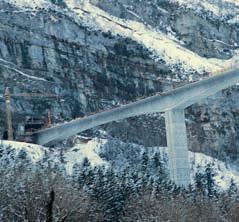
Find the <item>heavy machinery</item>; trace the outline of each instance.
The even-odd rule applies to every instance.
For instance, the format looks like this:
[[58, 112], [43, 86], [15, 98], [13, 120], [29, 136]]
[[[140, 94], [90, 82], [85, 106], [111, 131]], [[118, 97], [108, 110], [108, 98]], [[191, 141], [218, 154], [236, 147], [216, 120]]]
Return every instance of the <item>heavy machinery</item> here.
[[[58, 98], [58, 96], [54, 94], [50, 94], [32, 93], [25, 93], [11, 94], [9, 88], [7, 87], [4, 94], [6, 107], [6, 114], [7, 120], [6, 118], [7, 124], [7, 139], [11, 141], [15, 140], [14, 139], [14, 135], [12, 121], [11, 103], [11, 99], [12, 97], [25, 98], [29, 98], [27, 99], [34, 98]], [[33, 118], [28, 118], [26, 121], [24, 129], [26, 136], [37, 130], [42, 129], [40, 128], [44, 127], [44, 123], [39, 119], [35, 118], [31, 117]], [[48, 109], [47, 123], [45, 127], [51, 127], [52, 122], [51, 119], [51, 111], [52, 110]]]

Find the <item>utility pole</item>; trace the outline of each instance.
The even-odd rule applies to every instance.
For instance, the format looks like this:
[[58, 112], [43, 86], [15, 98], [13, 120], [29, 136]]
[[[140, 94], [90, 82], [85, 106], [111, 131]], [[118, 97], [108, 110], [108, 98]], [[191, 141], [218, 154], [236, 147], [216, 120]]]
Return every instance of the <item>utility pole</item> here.
[[8, 140], [12, 141], [14, 140], [13, 135], [12, 119], [11, 110], [11, 96], [8, 86], [5, 91], [5, 95], [4, 93], [5, 98], [6, 108], [7, 122], [7, 126]]

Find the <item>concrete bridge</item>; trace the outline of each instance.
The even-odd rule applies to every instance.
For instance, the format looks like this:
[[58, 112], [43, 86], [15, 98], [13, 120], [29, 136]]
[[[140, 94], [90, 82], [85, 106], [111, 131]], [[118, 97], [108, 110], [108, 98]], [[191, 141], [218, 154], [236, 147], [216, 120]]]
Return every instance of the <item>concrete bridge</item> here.
[[169, 166], [171, 179], [179, 186], [188, 186], [190, 183], [190, 172], [188, 156], [187, 138], [185, 120], [184, 109], [193, 104], [224, 89], [232, 86], [239, 82], [239, 68], [238, 68], [221, 73], [207, 79], [186, 85], [170, 91], [146, 98], [126, 105], [89, 116], [73, 120], [70, 122], [66, 123], [47, 129], [38, 132], [33, 135], [34, 141], [39, 144], [44, 145], [54, 141], [59, 141], [86, 130], [106, 123], [144, 114], [159, 112], [164, 112], [165, 114], [167, 141], [169, 152]]

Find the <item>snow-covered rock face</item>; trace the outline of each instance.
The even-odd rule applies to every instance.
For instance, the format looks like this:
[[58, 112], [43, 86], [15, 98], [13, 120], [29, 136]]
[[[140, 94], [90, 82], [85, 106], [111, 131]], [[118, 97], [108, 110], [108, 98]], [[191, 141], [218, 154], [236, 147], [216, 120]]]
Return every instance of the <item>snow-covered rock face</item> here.
[[[140, 22], [130, 21], [126, 21], [113, 16], [94, 6], [88, 2], [86, 2], [78, 8], [80, 9], [76, 8], [76, 4], [69, 4], [68, 6], [78, 15], [84, 20], [87, 20], [88, 24], [96, 29], [102, 30], [106, 32], [110, 32], [114, 35], [119, 35], [130, 38], [136, 41], [150, 50], [153, 54], [155, 60], [162, 59], [169, 65], [175, 66], [176, 65], [181, 64], [184, 70], [188, 71], [191, 69], [201, 72], [204, 70], [212, 71], [216, 71], [218, 69], [232, 65], [235, 59], [233, 58], [223, 63], [222, 60], [210, 59], [203, 58], [181, 46], [179, 41], [174, 38], [173, 40], [169, 38], [169, 36], [162, 33], [158, 31], [151, 29]], [[236, 53], [235, 57], [239, 55]], [[88, 12], [87, 14], [84, 12]]]
[[194, 0], [196, 1], [186, 0], [154, 1], [148, 0], [144, 1], [134, 0], [115, 0], [111, 1], [107, 0], [97, 1], [92, 0], [91, 2], [111, 14], [121, 18], [138, 21], [151, 26], [172, 36], [179, 40], [189, 49], [202, 56], [222, 58], [228, 58], [232, 56], [235, 48], [239, 46], [238, 29], [238, 22], [237, 18], [239, 13], [239, 7], [237, 1], [223, 1]]
[[236, 0], [196, 0], [192, 1], [188, 0], [172, 0], [172, 2], [177, 2], [181, 5], [185, 6], [187, 8], [193, 9], [197, 11], [197, 13], [202, 13], [206, 11], [207, 12], [211, 12], [210, 16], [221, 17], [222, 21], [223, 19], [227, 19], [236, 18], [239, 12], [239, 2]]
[[[9, 86], [13, 93], [26, 92], [50, 93], [59, 95], [58, 99], [42, 98], [27, 99], [13, 97], [12, 104], [14, 111], [14, 123], [24, 120], [25, 115], [42, 116], [47, 116], [47, 109], [50, 107], [55, 118], [61, 112], [66, 120], [102, 109], [109, 108], [116, 104], [120, 104], [126, 101], [131, 101], [141, 96], [147, 96], [156, 92], [165, 91], [171, 88], [173, 84], [185, 83], [187, 79], [199, 79], [203, 77], [203, 70], [216, 70], [234, 63], [237, 58], [238, 34], [238, 29], [237, 25], [228, 20], [235, 19], [234, 14], [230, 18], [226, 16], [222, 17], [209, 13], [202, 7], [203, 13], [194, 10], [194, 4], [186, 4], [181, 2], [179, 7], [177, 1], [143, 1], [135, 0], [105, 1], [77, 1], [69, 0], [62, 4], [58, 5], [46, 0], [37, 1], [23, 0], [5, 0], [0, 2], [0, 92], [4, 91], [5, 86]], [[190, 149], [215, 155], [222, 154], [237, 158], [238, 140], [238, 127], [239, 123], [237, 95], [239, 91], [235, 91], [220, 94], [213, 100], [208, 101], [209, 106], [193, 106], [187, 112]], [[108, 124], [105, 128], [110, 134], [129, 142], [137, 142], [146, 146], [161, 145], [166, 146], [164, 121], [161, 115], [150, 115], [123, 121], [122, 123]], [[4, 106], [0, 107], [0, 128], [4, 127]], [[1, 96], [0, 101], [5, 102]]]

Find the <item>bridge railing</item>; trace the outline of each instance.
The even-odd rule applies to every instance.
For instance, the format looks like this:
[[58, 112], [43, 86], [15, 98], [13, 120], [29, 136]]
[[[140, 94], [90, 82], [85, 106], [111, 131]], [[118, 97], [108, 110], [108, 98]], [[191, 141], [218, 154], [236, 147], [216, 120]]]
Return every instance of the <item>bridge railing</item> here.
[[223, 68], [217, 70], [210, 73], [209, 72], [209, 76], [212, 76], [220, 74], [228, 71], [232, 71], [238, 68], [239, 68], [238, 62], [234, 62], [236, 63], [231, 63], [231, 64]]
[[[94, 112], [89, 113], [84, 116], [85, 117], [81, 117], [79, 118], [84, 118], [95, 114], [103, 112], [109, 110], [117, 108], [121, 106], [122, 105], [126, 105], [130, 103], [130, 102], [134, 102], [144, 99], [148, 97], [148, 95], [146, 96], [147, 95], [138, 97], [133, 101], [126, 101], [121, 104], [119, 104], [115, 105], [110, 108], [105, 110], [101, 110]], [[213, 76], [216, 75], [229, 71], [231, 71], [238, 68], [238, 63], [233, 64], [233, 63], [228, 66], [224, 68], [217, 70], [211, 73], [209, 73], [209, 76]], [[158, 95], [162, 94], [162, 92], [157, 92], [153, 95]], [[199, 81], [197, 80], [188, 81], [190, 82], [190, 83]]]
[[[146, 98], [150, 96], [148, 95], [143, 95], [145, 96], [136, 97], [134, 101], [125, 101], [119, 104], [115, 105], [114, 105], [110, 108], [106, 109], [102, 109], [94, 112], [87, 113], [83, 116], [75, 118], [77, 119], [81, 119], [86, 118], [93, 115], [106, 111], [117, 108], [121, 106], [129, 104], [131, 102], [135, 102]], [[228, 66], [224, 68], [217, 70], [213, 72], [209, 73], [209, 76], [213, 76], [229, 71], [231, 71], [238, 68], [239, 67], [237, 63], [233, 64], [231, 64]], [[189, 83], [197, 82], [199, 80], [190, 80], [192, 81], [187, 81], [187, 83], [185, 83], [185, 85]], [[161, 92], [157, 92], [153, 95], [150, 95], [153, 96], [160, 95], [163, 93]], [[176, 81], [179, 82], [181, 81]]]

